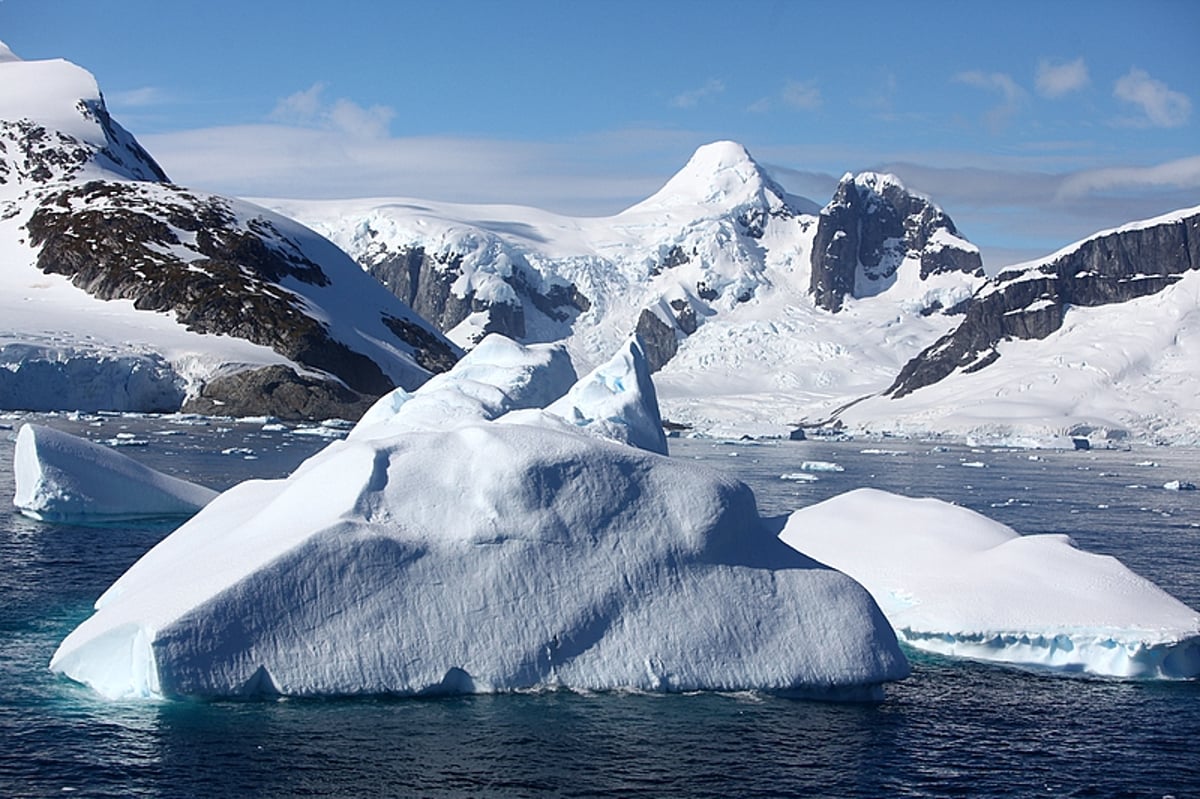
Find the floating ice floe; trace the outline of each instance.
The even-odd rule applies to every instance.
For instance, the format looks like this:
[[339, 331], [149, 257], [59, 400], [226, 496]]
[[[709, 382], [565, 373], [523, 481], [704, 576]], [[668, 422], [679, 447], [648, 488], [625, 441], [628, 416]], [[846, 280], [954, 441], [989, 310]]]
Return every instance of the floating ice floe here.
[[799, 469], [806, 472], [844, 472], [844, 467], [837, 463], [826, 461], [811, 460], [809, 461], [804, 461], [800, 464]]
[[84, 523], [100, 523], [122, 519], [192, 515], [217, 496], [217, 491], [161, 473], [105, 446], [45, 426], [26, 424], [18, 432], [14, 455], [15, 505], [22, 514], [45, 521]]
[[952, 656], [1125, 678], [1194, 678], [1200, 675], [1200, 614], [1112, 558], [1081, 551], [1064, 535], [1020, 535], [1010, 528], [967, 509], [932, 499], [911, 499], [875, 489], [858, 489], [793, 513], [780, 537], [792, 547], [855, 578], [871, 592], [902, 641], [921, 649]]
[[884, 682], [905, 676], [909, 669], [890, 626], [868, 593], [851, 579], [794, 551], [767, 529], [746, 485], [692, 463], [664, 457], [649, 423], [658, 418], [645, 357], [636, 342], [552, 403], [543, 386], [564, 379], [561, 349], [521, 346], [501, 339], [486, 341], [451, 370], [415, 392], [384, 396], [344, 441], [333, 442], [283, 480], [246, 482], [228, 491], [139, 560], [98, 599], [95, 613], [61, 642], [50, 667], [110, 697], [165, 696], [421, 694], [555, 689], [676, 691], [753, 689], [840, 698], [878, 698]]

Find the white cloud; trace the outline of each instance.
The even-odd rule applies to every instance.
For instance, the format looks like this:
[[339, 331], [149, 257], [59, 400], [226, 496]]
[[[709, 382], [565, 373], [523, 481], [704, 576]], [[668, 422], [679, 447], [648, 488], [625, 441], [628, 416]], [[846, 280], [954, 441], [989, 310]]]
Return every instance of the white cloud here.
[[711, 79], [701, 87], [681, 93], [670, 100], [671, 107], [685, 109], [694, 107], [704, 100], [722, 93], [726, 89], [723, 81], [716, 79]]
[[985, 116], [985, 121], [990, 129], [997, 131], [1006, 126], [1011, 117], [1017, 113], [1027, 96], [1026, 92], [1006, 73], [987, 73], [980, 71], [966, 71], [953, 76], [955, 81], [970, 86], [988, 91], [999, 92], [1003, 99], [1000, 105], [990, 110]]
[[1090, 80], [1085, 60], [1081, 57], [1072, 61], [1061, 63], [1055, 63], [1043, 58], [1039, 63], [1036, 78], [1036, 90], [1042, 97], [1057, 98], [1086, 87]]
[[135, 89], [105, 94], [106, 105], [112, 108], [143, 108], [161, 104], [169, 101], [168, 95], [160, 88], [147, 86]]
[[271, 118], [283, 122], [309, 123], [316, 119], [322, 104], [321, 96], [328, 86], [327, 82], [317, 82], [307, 89], [293, 94], [279, 100], [275, 108], [270, 114]]
[[360, 138], [378, 138], [387, 135], [390, 122], [395, 115], [394, 111], [386, 106], [376, 105], [365, 107], [345, 98], [340, 98], [328, 103], [323, 96], [329, 84], [322, 82], [317, 82], [307, 89], [282, 98], [271, 113], [269, 118], [280, 123], [338, 131]]
[[379, 197], [404, 197], [464, 203], [521, 204], [577, 215], [609, 215], [655, 192], [704, 139], [690, 132], [645, 130], [620, 131], [561, 142], [537, 142], [461, 137], [361, 137], [336, 129], [267, 124], [221, 127], [138, 137], [176, 183], [232, 196], [308, 199]]
[[1060, 199], [1073, 199], [1095, 194], [1155, 190], [1187, 190], [1200, 192], [1200, 156], [1193, 156], [1148, 167], [1112, 167], [1081, 171], [1066, 178], [1060, 186], [1056, 196]]
[[1126, 121], [1139, 126], [1152, 127], [1180, 127], [1187, 122], [1191, 109], [1191, 101], [1186, 95], [1170, 89], [1162, 82], [1152, 78], [1144, 70], [1134, 67], [1128, 73], [1117, 80], [1114, 86], [1114, 97], [1127, 103], [1133, 104], [1141, 109], [1143, 116]]
[[793, 81], [787, 83], [782, 92], [781, 99], [789, 107], [800, 110], [814, 110], [820, 107], [822, 103], [822, 96], [816, 81], [812, 80], [804, 81]]

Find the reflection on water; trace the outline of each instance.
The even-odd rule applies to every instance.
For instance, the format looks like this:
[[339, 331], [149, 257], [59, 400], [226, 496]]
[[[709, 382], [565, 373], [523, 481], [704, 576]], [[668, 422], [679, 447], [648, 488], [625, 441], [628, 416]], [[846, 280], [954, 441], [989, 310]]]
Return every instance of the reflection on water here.
[[[773, 796], [1186, 796], [1200, 793], [1200, 683], [1131, 683], [1051, 677], [913, 654], [914, 674], [878, 705], [838, 705], [754, 695], [546, 694], [403, 700], [106, 703], [45, 669], [56, 643], [89, 613], [91, 603], [129, 564], [170, 530], [161, 525], [90, 528], [39, 524], [5, 513], [0, 522], [0, 796], [176, 796]], [[698, 458], [750, 481], [765, 513], [776, 515], [862, 485], [957, 501], [1027, 533], [1066, 532], [1087, 548], [1114, 554], [1194, 607], [1200, 604], [1200, 492], [1167, 492], [1158, 487], [1169, 479], [1200, 477], [1196, 452], [1154, 450], [1150, 467], [1145, 453], [1046, 453], [974, 451], [903, 442], [885, 445], [809, 442], [734, 445], [672, 440], [675, 457]], [[322, 443], [251, 425], [213, 425], [157, 437], [181, 425], [157, 420], [105, 419], [100, 429], [123, 425], [151, 443], [134, 454], [159, 468], [213, 484], [262, 474], [284, 474]], [[805, 460], [828, 460], [844, 467], [811, 483], [780, 480]], [[0, 495], [11, 496], [11, 444], [0, 432]], [[255, 460], [219, 453], [234, 447], [253, 450]]]

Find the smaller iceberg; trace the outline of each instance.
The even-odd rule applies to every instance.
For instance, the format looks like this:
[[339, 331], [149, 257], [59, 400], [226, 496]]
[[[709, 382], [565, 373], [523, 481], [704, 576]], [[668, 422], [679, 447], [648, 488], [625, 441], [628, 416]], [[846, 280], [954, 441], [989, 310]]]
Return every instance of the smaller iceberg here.
[[933, 499], [914, 499], [864, 487], [792, 513], [780, 537], [793, 548], [856, 579], [871, 593], [902, 641], [916, 648], [951, 656], [1120, 678], [1190, 679], [1200, 676], [1200, 614], [1113, 558], [1078, 550], [1066, 535], [1022, 535], [973, 511]]
[[193, 515], [218, 495], [215, 490], [161, 473], [105, 446], [42, 425], [24, 424], [18, 433], [14, 456], [15, 489], [14, 504], [22, 514], [43, 521], [75, 523], [101, 523], [126, 519], [183, 516]]

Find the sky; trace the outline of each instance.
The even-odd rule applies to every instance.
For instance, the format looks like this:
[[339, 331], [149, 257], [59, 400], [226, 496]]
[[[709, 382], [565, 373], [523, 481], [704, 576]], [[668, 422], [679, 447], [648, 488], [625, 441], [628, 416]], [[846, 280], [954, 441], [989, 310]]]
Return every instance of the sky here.
[[547, 2], [530, 0], [361, 1], [262, 0], [0, 0], [0, 39], [24, 59], [65, 58], [95, 73], [112, 115], [137, 136], [176, 183], [236, 196], [304, 198], [387, 197], [528, 205], [575, 215], [611, 215], [655, 192], [705, 142], [738, 140], [789, 190], [825, 204], [844, 172], [886, 171], [944, 207], [965, 237], [981, 247], [989, 270], [1048, 253], [1100, 230], [1200, 203], [1200, 3], [1193, 0], [990, 2], [805, 2], [780, 0]]

